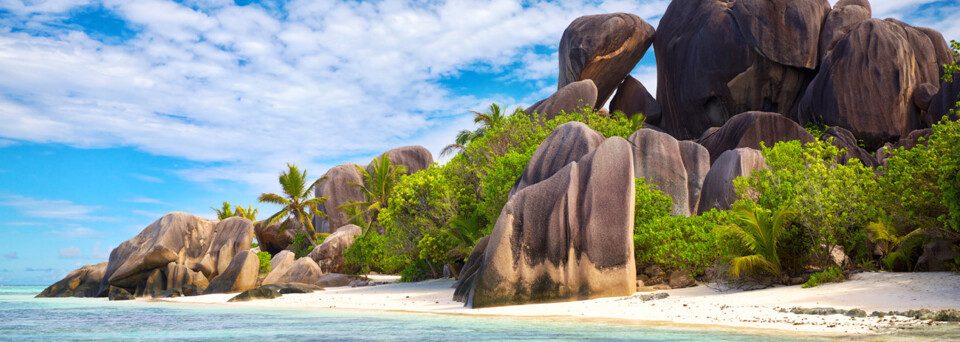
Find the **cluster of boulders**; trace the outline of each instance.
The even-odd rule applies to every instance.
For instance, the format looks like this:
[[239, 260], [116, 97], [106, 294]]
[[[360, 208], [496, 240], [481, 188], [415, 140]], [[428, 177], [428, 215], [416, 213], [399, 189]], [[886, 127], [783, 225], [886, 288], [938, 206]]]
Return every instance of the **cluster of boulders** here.
[[[960, 85], [939, 82], [943, 66], [955, 60], [941, 35], [932, 29], [914, 27], [892, 19], [872, 19], [868, 0], [841, 0], [833, 7], [825, 0], [748, 0], [726, 1], [692, 0], [671, 2], [656, 31], [636, 15], [620, 13], [579, 17], [564, 31], [559, 48], [558, 92], [526, 109], [547, 118], [586, 107], [601, 110], [611, 96], [610, 111], [645, 116], [647, 125], [627, 139], [608, 138], [578, 122], [561, 125], [539, 146], [513, 188], [491, 235], [479, 241], [461, 271], [453, 298], [477, 307], [622, 295], [642, 290], [691, 286], [695, 281], [683, 272], [663, 273], [654, 265], [637, 273], [632, 243], [634, 178], [643, 178], [674, 199], [671, 214], [689, 216], [715, 209], [728, 210], [737, 198], [733, 179], [767, 167], [760, 148], [784, 141], [829, 141], [845, 150], [840, 162], [857, 159], [869, 167], [884, 166], [888, 148], [913, 147], [956, 102]], [[630, 73], [652, 44], [656, 50], [658, 75], [656, 98]], [[830, 127], [818, 138], [804, 127], [810, 125]]]

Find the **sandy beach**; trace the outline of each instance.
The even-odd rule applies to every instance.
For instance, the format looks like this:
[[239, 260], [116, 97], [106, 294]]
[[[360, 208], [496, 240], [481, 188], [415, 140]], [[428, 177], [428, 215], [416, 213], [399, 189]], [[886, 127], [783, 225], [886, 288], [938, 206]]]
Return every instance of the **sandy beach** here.
[[[272, 308], [311, 308], [398, 311], [443, 314], [538, 317], [543, 316], [562, 316], [571, 318], [620, 320], [644, 324], [687, 324], [789, 331], [822, 334], [849, 334], [882, 333], [926, 323], [914, 319], [896, 316], [876, 317], [850, 317], [842, 315], [801, 315], [788, 312], [793, 307], [810, 308], [862, 309], [868, 314], [874, 311], [888, 311], [960, 309], [960, 275], [952, 273], [859, 273], [842, 283], [828, 284], [804, 290], [799, 286], [785, 286], [749, 291], [736, 290], [721, 292], [703, 285], [690, 288], [664, 291], [670, 296], [662, 299], [650, 299], [648, 295], [658, 292], [639, 293], [628, 297], [617, 297], [571, 302], [509, 306], [477, 309], [465, 308], [463, 304], [452, 300], [454, 280], [433, 280], [415, 283], [396, 283], [356, 288], [344, 287], [332, 288], [309, 294], [288, 294], [276, 299], [234, 303], [226, 303], [234, 294], [220, 294], [166, 299], [162, 301], [181, 303], [218, 304]], [[394, 279], [389, 276], [379, 276], [380, 281]]]

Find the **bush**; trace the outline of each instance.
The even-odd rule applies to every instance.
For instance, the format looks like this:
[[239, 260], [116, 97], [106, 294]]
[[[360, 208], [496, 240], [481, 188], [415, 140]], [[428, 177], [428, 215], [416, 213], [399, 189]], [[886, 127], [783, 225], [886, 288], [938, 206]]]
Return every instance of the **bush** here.
[[313, 250], [313, 246], [309, 242], [305, 233], [301, 231], [297, 231], [299, 232], [294, 236], [294, 239], [290, 246], [294, 254], [297, 259], [307, 256]]
[[375, 231], [368, 231], [356, 237], [353, 244], [344, 251], [344, 263], [346, 272], [359, 275], [368, 273], [372, 271], [378, 271], [388, 273], [392, 273], [396, 271], [392, 264], [388, 262], [383, 246], [383, 237]]
[[269, 252], [265, 251], [261, 251], [256, 253], [259, 260], [259, 274], [265, 274], [271, 272], [271, 266], [270, 262], [272, 257]]
[[844, 277], [840, 269], [836, 267], [831, 267], [826, 270], [813, 274], [808, 281], [804, 283], [801, 287], [804, 288], [809, 288], [818, 286], [824, 284], [834, 282], [838, 282], [843, 281]]
[[728, 222], [730, 218], [729, 213], [713, 210], [700, 216], [689, 217], [674, 217], [669, 215], [673, 199], [638, 177], [636, 181], [636, 190], [634, 240], [636, 261], [638, 265], [658, 264], [669, 270], [688, 270], [695, 276], [702, 274], [705, 269], [714, 264], [722, 253], [722, 247], [718, 236], [713, 233], [715, 228]]
[[[778, 142], [773, 148], [763, 147], [763, 153], [769, 168], [753, 172], [750, 177], [734, 180], [741, 200], [752, 202], [769, 211], [792, 210], [798, 213], [798, 223], [807, 233], [786, 231], [787, 235], [808, 236], [812, 238], [811, 249], [804, 254], [814, 253], [820, 256], [819, 260], [826, 260], [830, 246], [858, 245], [846, 243], [858, 236], [862, 237], [863, 228], [881, 213], [868, 201], [877, 183], [874, 172], [853, 158], [844, 165], [836, 160], [844, 151], [828, 142], [818, 141], [802, 145], [800, 141]], [[855, 251], [847, 250], [848, 255]], [[754, 197], [749, 194], [759, 195]]]

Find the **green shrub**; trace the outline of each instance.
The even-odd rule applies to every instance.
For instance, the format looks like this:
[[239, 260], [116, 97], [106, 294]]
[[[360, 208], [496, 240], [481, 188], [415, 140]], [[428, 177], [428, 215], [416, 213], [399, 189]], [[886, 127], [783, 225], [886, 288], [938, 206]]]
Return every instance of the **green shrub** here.
[[294, 239], [290, 246], [294, 254], [297, 259], [307, 256], [313, 250], [314, 246], [310, 244], [305, 233], [299, 230], [296, 235], [295, 233]]
[[492, 167], [488, 170], [486, 175], [480, 183], [485, 195], [482, 204], [482, 213], [485, 217], [487, 222], [491, 222], [495, 223], [501, 211], [508, 199], [509, 192], [526, 167], [536, 149], [535, 147], [531, 147], [523, 151], [512, 151], [498, 158], [494, 159]]
[[372, 271], [378, 271], [386, 273], [392, 273], [396, 271], [395, 264], [389, 262], [383, 247], [384, 242], [384, 238], [375, 231], [370, 230], [356, 237], [354, 243], [344, 251], [344, 258], [345, 272], [352, 274], [366, 274]]
[[[769, 168], [755, 171], [748, 177], [735, 180], [738, 193], [742, 200], [754, 203], [769, 211], [790, 210], [797, 211], [799, 227], [807, 232], [785, 231], [786, 236], [807, 236], [812, 239], [809, 250], [802, 254], [817, 254], [820, 260], [825, 260], [830, 247], [836, 245], [844, 246], [862, 234], [864, 227], [881, 212], [869, 201], [877, 185], [876, 177], [873, 171], [855, 159], [849, 160], [846, 164], [838, 163], [836, 158], [844, 152], [829, 142], [819, 141], [803, 144], [799, 141], [779, 142], [772, 148], [762, 147]], [[848, 255], [856, 251], [847, 250]]]
[[251, 247], [249, 248], [253, 249], [259, 247], [259, 244], [257, 242], [253, 242], [252, 244], [251, 242]]
[[259, 260], [259, 274], [265, 274], [271, 272], [271, 266], [270, 262], [272, 257], [269, 252], [265, 251], [260, 251], [256, 253]]
[[813, 274], [808, 281], [801, 285], [802, 288], [809, 288], [818, 286], [824, 284], [834, 282], [838, 282], [843, 281], [844, 277], [840, 269], [836, 267], [831, 267], [826, 270]]
[[659, 264], [669, 270], [690, 270], [693, 276], [702, 274], [704, 270], [715, 263], [721, 254], [722, 248], [720, 241], [714, 232], [715, 228], [729, 221], [730, 214], [713, 210], [700, 216], [689, 217], [674, 217], [669, 215], [673, 203], [671, 198], [643, 180], [638, 178], [636, 184], [634, 242], [637, 265]]
[[812, 122], [809, 122], [803, 127], [814, 137], [818, 139], [824, 135], [829, 126], [820, 124], [816, 124]]

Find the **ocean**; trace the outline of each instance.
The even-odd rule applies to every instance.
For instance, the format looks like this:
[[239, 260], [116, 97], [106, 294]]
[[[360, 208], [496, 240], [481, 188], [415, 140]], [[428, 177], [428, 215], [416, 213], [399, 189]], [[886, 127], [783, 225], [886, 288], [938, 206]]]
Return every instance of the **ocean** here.
[[44, 287], [0, 287], [0, 341], [62, 341], [85, 340], [151, 341], [162, 340], [191, 341], [221, 340], [226, 341], [533, 341], [582, 341], [586, 340], [623, 341], [813, 341], [820, 339], [766, 334], [743, 334], [723, 331], [568, 320], [495, 317], [476, 317], [388, 312], [304, 309], [226, 308], [156, 302], [111, 302], [103, 298], [34, 298]]

